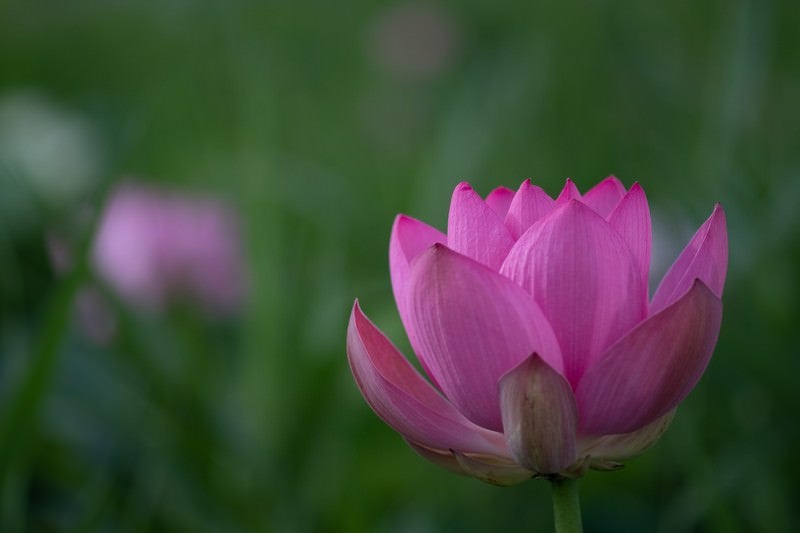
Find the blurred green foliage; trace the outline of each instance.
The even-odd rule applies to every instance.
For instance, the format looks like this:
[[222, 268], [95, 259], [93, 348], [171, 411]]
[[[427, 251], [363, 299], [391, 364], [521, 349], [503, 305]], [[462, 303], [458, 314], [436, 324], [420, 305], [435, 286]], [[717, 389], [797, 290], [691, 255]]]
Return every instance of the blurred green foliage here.
[[[501, 183], [513, 187], [529, 176], [554, 195], [569, 175], [584, 189], [611, 172], [628, 184], [640, 179], [650, 198], [656, 226], [656, 268], [661, 273], [718, 200], [728, 210], [731, 258], [721, 339], [707, 373], [659, 445], [618, 473], [588, 475], [581, 485], [585, 519], [589, 531], [790, 531], [799, 526], [797, 481], [800, 284], [800, 5], [797, 1], [623, 2], [457, 2], [410, 4], [357, 0], [346, 2], [78, 1], [4, 2], [0, 8], [0, 107], [18, 94], [31, 95], [87, 126], [97, 180], [76, 193], [55, 198], [30, 183], [22, 167], [0, 163], [0, 529], [40, 531], [547, 531], [551, 526], [547, 483], [534, 481], [502, 490], [440, 470], [418, 457], [367, 408], [350, 377], [344, 352], [344, 332], [352, 298], [410, 355], [388, 286], [387, 243], [394, 214], [401, 211], [444, 228], [451, 187], [464, 178], [484, 193]], [[91, 343], [71, 318], [74, 292], [93, 275], [84, 267], [65, 277], [54, 274], [44, 246], [49, 230], [69, 228], [78, 243], [91, 237], [91, 224], [75, 224], [77, 211], [97, 212], [110, 183], [126, 176], [218, 193], [238, 207], [243, 221], [251, 278], [247, 307], [238, 319], [210, 325], [189, 307], [153, 317], [130, 309], [103, 288], [117, 318], [117, 333], [108, 347]], [[429, 26], [402, 17], [415, 9], [434, 15]], [[17, 134], [6, 128], [0, 146]]]

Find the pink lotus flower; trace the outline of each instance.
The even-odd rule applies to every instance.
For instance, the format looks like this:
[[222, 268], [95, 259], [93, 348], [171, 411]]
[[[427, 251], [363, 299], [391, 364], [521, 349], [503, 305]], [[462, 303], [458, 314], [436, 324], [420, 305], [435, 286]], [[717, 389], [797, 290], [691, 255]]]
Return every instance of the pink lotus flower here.
[[718, 337], [722, 310], [721, 299], [727, 265], [727, 236], [724, 212], [718, 204], [665, 275], [651, 300], [647, 298], [651, 247], [651, 221], [645, 193], [637, 183], [628, 190], [615, 178], [610, 176], [583, 195], [569, 179], [556, 201], [526, 180], [516, 193], [503, 187], [492, 191], [484, 201], [466, 182], [457, 186], [452, 197], [446, 234], [403, 214], [396, 217], [389, 247], [391, 278], [399, 313], [413, 348], [430, 381], [425, 379], [355, 304], [348, 329], [347, 348], [350, 366], [359, 388], [373, 410], [421, 455], [447, 468], [497, 484], [514, 484], [535, 475], [578, 477], [588, 468], [611, 469], [653, 444], [667, 428], [679, 403], [689, 394], [705, 370]]
[[244, 291], [244, 268], [236, 216], [225, 204], [214, 198], [202, 198], [170, 193], [155, 187], [128, 183], [119, 187], [113, 192], [100, 222], [93, 252], [93, 262], [98, 273], [125, 299], [143, 308], [158, 311], [176, 299], [186, 299], [212, 314], [228, 314], [236, 311], [241, 304]]

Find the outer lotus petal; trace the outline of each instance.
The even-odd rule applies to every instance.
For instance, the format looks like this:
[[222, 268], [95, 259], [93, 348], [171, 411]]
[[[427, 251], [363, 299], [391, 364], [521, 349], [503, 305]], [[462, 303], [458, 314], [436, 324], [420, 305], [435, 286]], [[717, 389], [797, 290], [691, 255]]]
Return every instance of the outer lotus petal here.
[[646, 195], [639, 184], [635, 183], [613, 211], [608, 218], [610, 225], [620, 233], [632, 252], [638, 263], [643, 285], [647, 295], [648, 277], [650, 268], [652, 233], [650, 213]]
[[505, 219], [505, 224], [515, 239], [519, 238], [531, 225], [551, 211], [555, 205], [555, 201], [539, 187], [532, 185], [530, 179], [523, 181], [512, 201]]
[[444, 393], [467, 418], [484, 427], [501, 432], [502, 425], [497, 387], [497, 380], [533, 352], [537, 352], [553, 367], [560, 371], [562, 367], [558, 343], [544, 315], [531, 297], [515, 283], [477, 262], [440, 245], [435, 245], [420, 256], [412, 267], [409, 297], [410, 308], [409, 317], [417, 336], [418, 354]]
[[491, 208], [481, 198], [467, 183], [461, 183], [455, 189], [452, 198], [448, 221], [448, 247], [497, 270], [514, 242], [501, 217]]
[[664, 277], [653, 298], [650, 307], [650, 315], [669, 305], [688, 290], [696, 278], [701, 279], [718, 297], [722, 297], [728, 262], [728, 243], [725, 214], [721, 206], [717, 204], [712, 214], [698, 230]]
[[455, 473], [475, 477], [493, 485], [504, 486], [514, 485], [531, 478], [535, 474], [520, 466], [511, 460], [492, 456], [468, 455], [452, 450], [436, 450], [424, 447], [413, 442], [407, 441], [413, 450], [423, 457], [434, 463]]
[[489, 193], [484, 202], [497, 213], [502, 218], [504, 218], [514, 197], [515, 192], [506, 187], [498, 187]]
[[501, 456], [509, 455], [502, 435], [479, 427], [467, 420], [416, 371], [392, 344], [369, 320], [355, 303], [348, 328], [347, 349], [350, 366], [360, 390], [371, 407], [387, 424], [407, 438], [428, 447], [443, 449], [450, 449]]
[[639, 429], [629, 433], [602, 436], [583, 439], [580, 443], [580, 456], [590, 455], [595, 461], [616, 461], [625, 460], [640, 454], [656, 443], [668, 428], [675, 415], [675, 409]]
[[454, 452], [455, 458], [466, 473], [481, 480], [494, 485], [507, 486], [517, 484], [533, 477], [534, 473], [511, 461], [496, 461], [481, 457], [476, 457], [464, 454], [458, 452]]
[[565, 185], [556, 200], [556, 205], [562, 205], [574, 199], [576, 200], [580, 200], [581, 196], [580, 192], [577, 187], [571, 179], [567, 178]]
[[511, 450], [518, 463], [535, 472], [550, 474], [559, 472], [576, 461], [576, 445], [577, 409], [570, 385], [563, 376], [554, 370], [537, 355], [533, 354], [519, 365], [504, 375], [499, 383], [504, 434]]
[[628, 330], [644, 318], [646, 310], [646, 296], [636, 261], [622, 237], [592, 209], [574, 199], [533, 225], [517, 242], [501, 268], [501, 272], [530, 292], [548, 318], [559, 341], [564, 363], [565, 376], [575, 387], [588, 366]]
[[[401, 319], [410, 337], [413, 337], [413, 333], [410, 329], [407, 317], [407, 286], [411, 261], [426, 249], [436, 243], [446, 243], [447, 237], [442, 232], [416, 219], [403, 215], [398, 215], [395, 219], [392, 229], [389, 250], [390, 273], [393, 291]], [[411, 339], [413, 345], [415, 339]]]
[[582, 200], [604, 218], [607, 218], [626, 194], [626, 190], [622, 183], [613, 175], [603, 180], [583, 195]]
[[688, 394], [699, 380], [709, 361], [718, 336], [721, 321], [722, 307], [720, 300], [702, 281], [696, 280], [692, 288], [673, 304], [640, 324], [607, 351], [603, 358], [588, 371], [575, 391], [580, 413], [580, 432], [586, 435], [601, 435], [627, 433], [641, 428], [675, 408]]
[[452, 450], [441, 450], [429, 448], [418, 444], [410, 440], [406, 439], [407, 444], [418, 454], [422, 457], [435, 464], [452, 472], [466, 476], [470, 475], [461, 467]]

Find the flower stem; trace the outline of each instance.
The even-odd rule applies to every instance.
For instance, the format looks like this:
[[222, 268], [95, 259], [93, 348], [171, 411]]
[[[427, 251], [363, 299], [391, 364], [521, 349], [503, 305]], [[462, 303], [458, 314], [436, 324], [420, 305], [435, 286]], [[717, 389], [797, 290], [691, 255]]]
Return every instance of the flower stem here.
[[556, 533], [582, 533], [582, 523], [579, 499], [578, 482], [576, 479], [561, 478], [551, 481], [555, 529]]

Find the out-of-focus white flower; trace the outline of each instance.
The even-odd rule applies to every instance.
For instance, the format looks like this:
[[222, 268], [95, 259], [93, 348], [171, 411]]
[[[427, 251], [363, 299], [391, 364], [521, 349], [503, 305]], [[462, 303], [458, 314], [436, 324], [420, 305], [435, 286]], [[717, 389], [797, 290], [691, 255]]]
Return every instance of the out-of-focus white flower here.
[[28, 182], [39, 197], [55, 205], [73, 202], [99, 179], [103, 171], [104, 153], [96, 130], [88, 119], [71, 110], [58, 106], [37, 92], [29, 90], [19, 90], [0, 97], [0, 164], [5, 172]]

